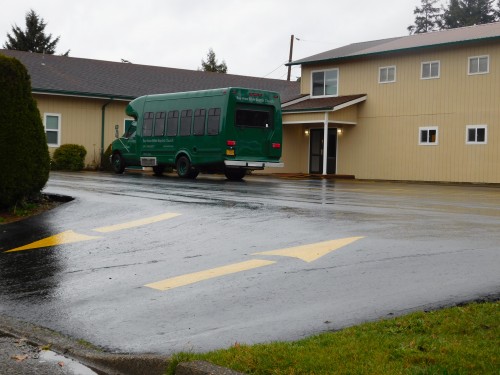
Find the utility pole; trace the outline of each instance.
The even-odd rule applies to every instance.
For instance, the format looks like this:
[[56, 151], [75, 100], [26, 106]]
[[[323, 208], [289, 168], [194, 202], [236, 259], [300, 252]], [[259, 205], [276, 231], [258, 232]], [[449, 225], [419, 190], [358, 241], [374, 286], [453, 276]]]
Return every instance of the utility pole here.
[[[291, 35], [290, 43], [289, 60], [288, 62], [290, 63], [292, 60], [293, 49], [294, 35]], [[289, 64], [288, 68], [287, 81], [290, 81], [291, 75], [291, 67]]]

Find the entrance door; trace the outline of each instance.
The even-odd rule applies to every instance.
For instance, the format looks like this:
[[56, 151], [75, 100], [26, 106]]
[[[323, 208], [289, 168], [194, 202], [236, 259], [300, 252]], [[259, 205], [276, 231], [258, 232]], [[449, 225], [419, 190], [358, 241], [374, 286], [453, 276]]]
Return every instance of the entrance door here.
[[[324, 135], [324, 129], [310, 129], [310, 160], [309, 173], [314, 174], [323, 174]], [[327, 174], [335, 174], [336, 172], [337, 137], [337, 129], [332, 127], [328, 132]]]

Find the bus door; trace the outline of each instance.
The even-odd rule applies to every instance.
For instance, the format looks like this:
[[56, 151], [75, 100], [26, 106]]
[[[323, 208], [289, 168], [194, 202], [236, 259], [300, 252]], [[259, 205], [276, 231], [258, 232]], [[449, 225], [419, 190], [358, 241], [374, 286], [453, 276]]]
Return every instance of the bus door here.
[[[275, 157], [279, 158], [282, 150], [277, 147], [273, 148], [273, 138], [275, 130], [274, 125], [274, 106], [243, 104], [237, 104], [235, 112], [235, 121], [234, 121], [236, 137], [236, 147], [237, 153], [235, 156], [236, 159], [258, 160], [264, 158]], [[276, 141], [281, 143], [281, 140]]]
[[125, 120], [125, 132], [122, 138], [120, 138], [120, 142], [123, 147], [122, 154], [127, 163], [133, 164], [137, 162], [137, 136], [136, 138], [137, 130], [137, 121]]

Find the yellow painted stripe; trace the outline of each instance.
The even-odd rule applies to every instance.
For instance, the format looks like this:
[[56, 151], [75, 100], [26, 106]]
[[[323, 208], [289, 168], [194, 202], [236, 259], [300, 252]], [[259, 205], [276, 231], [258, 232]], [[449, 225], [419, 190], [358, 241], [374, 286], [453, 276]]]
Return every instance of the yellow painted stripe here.
[[114, 225], [97, 228], [92, 230], [102, 233], [105, 233], [117, 231], [136, 227], [154, 223], [180, 216], [180, 214], [174, 213], [166, 213], [161, 215], [151, 217]]
[[145, 285], [147, 287], [162, 291], [171, 289], [191, 284], [210, 279], [235, 273], [253, 269], [277, 263], [273, 261], [261, 260], [256, 259], [220, 267], [199, 272], [184, 275], [163, 280]]
[[331, 252], [354, 242], [365, 237], [349, 237], [351, 238], [346, 238], [316, 243], [300, 246], [270, 251], [254, 253], [253, 255], [271, 255], [293, 257], [300, 259], [307, 262], [312, 262]]
[[6, 251], [6, 253], [13, 252], [28, 250], [45, 247], [49, 247], [64, 244], [72, 243], [97, 239], [102, 238], [98, 236], [89, 236], [77, 233], [71, 230], [69, 230], [50, 237], [45, 238], [27, 245]]

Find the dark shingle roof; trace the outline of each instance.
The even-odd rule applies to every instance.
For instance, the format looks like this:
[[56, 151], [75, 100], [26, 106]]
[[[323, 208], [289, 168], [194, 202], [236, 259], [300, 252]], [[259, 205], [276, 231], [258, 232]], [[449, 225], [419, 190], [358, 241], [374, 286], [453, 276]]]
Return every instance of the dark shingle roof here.
[[357, 95], [350, 95], [334, 97], [325, 98], [309, 99], [302, 100], [292, 104], [288, 105], [284, 102], [283, 112], [322, 111], [332, 111], [337, 107], [355, 100], [363, 98], [366, 98], [366, 94], [359, 94]]
[[446, 30], [386, 39], [352, 44], [325, 52], [302, 59], [294, 61], [285, 65], [303, 65], [322, 62], [336, 61], [350, 58], [416, 49], [433, 47], [461, 43], [468, 43], [489, 40], [493, 40], [500, 41], [500, 22], [487, 24]]
[[0, 53], [20, 60], [26, 67], [31, 77], [33, 92], [54, 93], [95, 97], [112, 97], [116, 99], [132, 99], [142, 95], [189, 91], [227, 87], [245, 87], [280, 92], [282, 102], [298, 97], [300, 89], [300, 83], [281, 80], [217, 73], [124, 63], [51, 55], [47, 55], [20, 51], [0, 49]]

